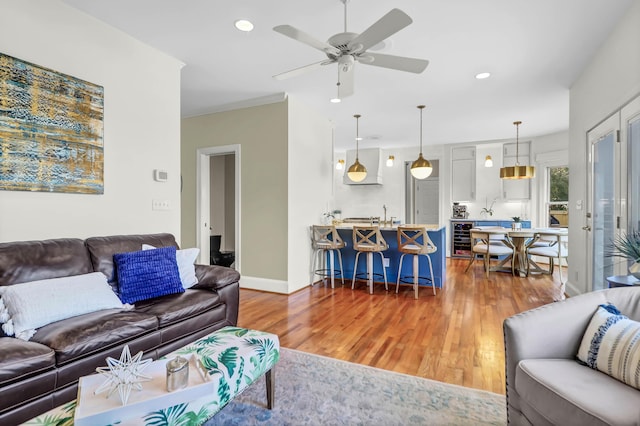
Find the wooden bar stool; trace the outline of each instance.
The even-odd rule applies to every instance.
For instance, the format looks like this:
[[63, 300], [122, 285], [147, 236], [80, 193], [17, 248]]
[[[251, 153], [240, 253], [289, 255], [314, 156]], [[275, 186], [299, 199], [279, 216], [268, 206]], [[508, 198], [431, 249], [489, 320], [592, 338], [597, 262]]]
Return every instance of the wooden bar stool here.
[[[331, 288], [335, 288], [334, 283], [336, 274], [339, 274], [342, 281], [342, 285], [344, 285], [344, 278], [342, 261], [340, 249], [345, 247], [346, 243], [340, 237], [334, 225], [312, 225], [312, 246], [314, 251], [313, 256], [313, 261], [311, 283], [313, 284], [316, 274], [322, 277], [330, 277], [331, 283]], [[336, 270], [334, 264], [334, 252], [337, 252], [340, 270]], [[322, 254], [323, 264], [324, 268], [317, 268], [316, 263], [320, 254]], [[328, 261], [330, 267], [326, 267]]]
[[[398, 292], [400, 281], [407, 282], [403, 279], [409, 276], [401, 277], [402, 263], [405, 255], [409, 254], [413, 256], [413, 277], [414, 297], [418, 300], [418, 288], [420, 279], [429, 280], [433, 289], [433, 294], [436, 295], [436, 288], [432, 263], [431, 259], [429, 255], [437, 251], [437, 247], [430, 239], [427, 233], [426, 227], [414, 225], [398, 225], [397, 232], [398, 249], [402, 254], [400, 258], [396, 286], [396, 294]], [[419, 255], [425, 256], [428, 260], [430, 277], [421, 277], [419, 273]]]
[[367, 270], [366, 274], [367, 284], [369, 288], [370, 294], [373, 294], [373, 279], [374, 275], [381, 275], [373, 273], [373, 254], [376, 253], [380, 254], [385, 285], [385, 289], [388, 290], [388, 286], [386, 274], [386, 269], [384, 263], [384, 257], [382, 252], [388, 248], [388, 244], [381, 234], [379, 226], [374, 225], [370, 226], [353, 226], [353, 248], [357, 251], [354, 264], [352, 284], [352, 289], [354, 289], [356, 276], [365, 274], [356, 274], [359, 256], [363, 252], [367, 254]]

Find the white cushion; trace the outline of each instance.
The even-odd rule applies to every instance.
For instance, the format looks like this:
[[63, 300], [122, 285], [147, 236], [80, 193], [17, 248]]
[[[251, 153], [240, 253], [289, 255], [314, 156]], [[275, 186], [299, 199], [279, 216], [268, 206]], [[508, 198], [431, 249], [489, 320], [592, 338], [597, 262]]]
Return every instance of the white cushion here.
[[640, 323], [632, 320], [621, 314], [612, 304], [607, 305], [600, 305], [591, 320], [585, 332], [577, 354], [578, 358], [592, 368], [607, 374], [635, 388], [640, 390]]
[[[194, 286], [198, 281], [195, 272], [195, 261], [199, 254], [200, 250], [199, 248], [191, 248], [187, 249], [176, 250], [176, 259], [183, 288], [187, 289]], [[142, 250], [148, 250], [155, 249], [156, 247], [146, 244], [142, 244]]]
[[482, 243], [478, 243], [473, 246], [472, 251], [476, 253], [482, 254], [486, 254], [488, 249], [489, 255], [506, 255], [513, 254], [513, 250], [505, 245], [499, 245], [489, 244], [489, 245]]
[[35, 333], [35, 329], [56, 321], [88, 313], [106, 309], [121, 309], [125, 307], [107, 282], [107, 277], [99, 271], [89, 274], [42, 280], [11, 285], [0, 286], [0, 322], [3, 330], [7, 335], [16, 337], [28, 341]]
[[541, 256], [557, 258], [558, 256], [558, 251], [554, 245], [554, 247], [548, 246], [544, 246], [540, 247], [533, 247], [528, 250], [529, 255], [534, 255]]

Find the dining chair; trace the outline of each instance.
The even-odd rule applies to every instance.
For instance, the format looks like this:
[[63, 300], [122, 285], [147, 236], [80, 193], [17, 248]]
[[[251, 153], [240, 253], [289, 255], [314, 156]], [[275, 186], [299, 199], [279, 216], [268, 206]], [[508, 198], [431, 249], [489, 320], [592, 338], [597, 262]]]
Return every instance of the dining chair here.
[[488, 279], [490, 270], [490, 260], [491, 256], [512, 256], [514, 252], [513, 247], [509, 245], [507, 237], [507, 231], [491, 230], [485, 230], [473, 228], [470, 232], [471, 234], [471, 245], [472, 245], [470, 261], [465, 270], [467, 272], [478, 256], [482, 255], [485, 273], [485, 275]]
[[[385, 289], [388, 290], [388, 286], [385, 266], [383, 252], [389, 247], [382, 235], [378, 225], [363, 226], [359, 225], [353, 225], [353, 247], [356, 252], [353, 271], [352, 286], [354, 290], [356, 277], [361, 276], [365, 276], [369, 288], [370, 294], [373, 294], [373, 277], [381, 275], [373, 273], [373, 253], [379, 254], [381, 260]], [[358, 262], [360, 253], [367, 253], [366, 259], [367, 269], [366, 273], [357, 274], [357, 269]]]
[[[420, 279], [429, 280], [433, 290], [433, 294], [436, 295], [436, 288], [432, 262], [430, 255], [437, 251], [437, 247], [431, 240], [428, 235], [426, 227], [415, 225], [399, 225], [397, 228], [397, 233], [398, 251], [402, 254], [400, 258], [396, 286], [396, 293], [398, 293], [400, 281], [404, 281], [408, 277], [412, 278], [415, 299], [418, 299], [418, 287]], [[402, 266], [404, 257], [408, 254], [413, 256], [413, 275], [409, 276], [401, 277]], [[428, 259], [430, 277], [421, 277], [419, 273], [419, 256], [424, 256]]]
[[[340, 249], [344, 248], [346, 244], [339, 235], [334, 225], [312, 225], [312, 238], [313, 258], [311, 283], [313, 285], [316, 275], [323, 277], [330, 277], [331, 283], [331, 288], [335, 288], [334, 285], [335, 276], [339, 273], [343, 286], [344, 284], [344, 279], [342, 259]], [[341, 270], [337, 271], [334, 266], [334, 251], [337, 255], [340, 269]], [[324, 264], [322, 268], [317, 268], [317, 261], [320, 256]], [[327, 267], [327, 262], [330, 265]]]
[[[527, 271], [527, 276], [531, 272], [548, 274], [552, 275], [554, 271], [555, 260], [557, 259], [561, 285], [566, 285], [566, 280], [563, 279], [562, 270], [562, 259], [568, 260], [568, 234], [555, 231], [538, 231], [536, 234], [536, 241], [543, 244], [533, 245], [528, 248], [527, 252], [529, 259]], [[548, 270], [542, 267], [530, 257], [535, 256], [547, 257], [549, 260], [549, 265]]]

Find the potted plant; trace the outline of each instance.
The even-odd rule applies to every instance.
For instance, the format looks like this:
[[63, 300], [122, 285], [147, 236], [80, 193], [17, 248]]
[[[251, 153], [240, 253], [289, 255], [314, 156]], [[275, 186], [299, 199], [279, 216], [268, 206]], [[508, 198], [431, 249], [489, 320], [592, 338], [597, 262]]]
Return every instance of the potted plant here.
[[631, 263], [628, 269], [630, 274], [640, 280], [640, 231], [632, 230], [614, 238], [611, 243], [610, 248], [606, 255], [610, 257], [620, 257], [628, 259]]
[[514, 216], [516, 217], [512, 217], [513, 223], [511, 224], [512, 230], [520, 230], [522, 229], [522, 225], [520, 217]]
[[481, 216], [483, 215], [487, 215], [492, 216], [494, 212], [493, 211], [493, 207], [497, 199], [495, 197], [490, 206], [491, 207], [487, 207], [487, 203], [488, 201], [486, 197], [485, 200], [485, 207], [481, 209]]

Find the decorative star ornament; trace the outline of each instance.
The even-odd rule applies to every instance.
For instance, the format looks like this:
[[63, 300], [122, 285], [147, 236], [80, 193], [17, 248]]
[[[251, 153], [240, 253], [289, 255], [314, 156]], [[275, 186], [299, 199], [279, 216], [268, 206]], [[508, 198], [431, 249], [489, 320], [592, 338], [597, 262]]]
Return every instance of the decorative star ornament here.
[[142, 383], [151, 380], [151, 377], [142, 374], [143, 370], [153, 361], [150, 359], [142, 360], [143, 351], [138, 352], [132, 359], [128, 345], [125, 345], [122, 352], [119, 360], [111, 357], [106, 357], [107, 367], [97, 367], [95, 370], [106, 378], [105, 382], [94, 391], [95, 396], [108, 390], [107, 399], [117, 390], [121, 400], [122, 405], [126, 405], [132, 389], [138, 390], [142, 390]]

